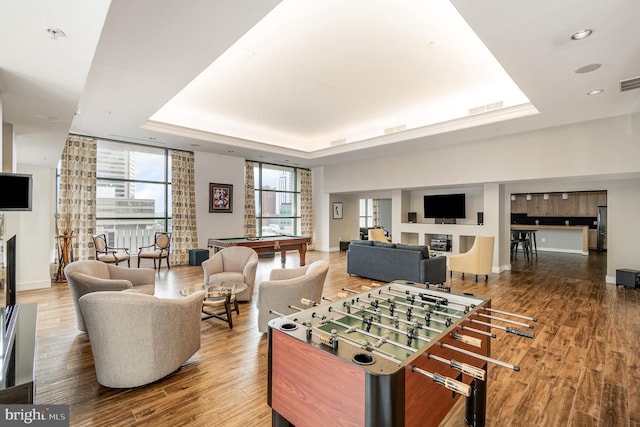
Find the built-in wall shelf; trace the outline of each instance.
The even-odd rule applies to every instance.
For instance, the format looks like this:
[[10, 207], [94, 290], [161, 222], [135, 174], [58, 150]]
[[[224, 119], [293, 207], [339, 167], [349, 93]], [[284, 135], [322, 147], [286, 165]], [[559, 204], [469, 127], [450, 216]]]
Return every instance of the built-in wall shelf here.
[[487, 234], [485, 226], [481, 225], [457, 224], [445, 224], [401, 223], [399, 232], [401, 244], [424, 245], [433, 246], [431, 243], [432, 239], [438, 239], [443, 236], [450, 241], [449, 247], [447, 251], [438, 250], [432, 247], [431, 251], [446, 254], [454, 254], [463, 253], [469, 250], [473, 244], [475, 236]]

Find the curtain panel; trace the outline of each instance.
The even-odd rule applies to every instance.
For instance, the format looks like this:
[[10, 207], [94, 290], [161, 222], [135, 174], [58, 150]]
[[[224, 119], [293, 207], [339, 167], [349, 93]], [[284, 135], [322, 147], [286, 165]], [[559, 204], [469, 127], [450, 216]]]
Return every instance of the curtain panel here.
[[245, 161], [245, 197], [244, 206], [245, 210], [244, 217], [244, 232], [245, 236], [257, 236], [256, 224], [255, 201], [255, 184], [254, 169], [256, 165], [253, 161]]
[[93, 241], [96, 225], [96, 184], [97, 144], [96, 139], [82, 136], [70, 135], [67, 140], [61, 158], [58, 205], [59, 209], [56, 225], [56, 234], [61, 235], [71, 235], [71, 242], [75, 259], [83, 260], [96, 258]]
[[188, 264], [188, 256], [189, 250], [197, 248], [198, 242], [197, 238], [195, 192], [194, 159], [193, 152], [171, 151], [172, 172], [171, 183], [172, 209], [172, 225], [171, 262], [175, 265], [181, 265]]
[[[301, 206], [300, 205], [301, 213], [301, 235], [305, 237], [313, 237], [314, 227], [313, 208], [312, 177], [311, 170], [307, 169], [298, 169], [298, 173], [300, 174]], [[315, 247], [314, 239], [312, 239], [308, 249], [312, 251]]]
[[380, 214], [379, 203], [379, 199], [372, 199], [372, 210], [373, 210], [372, 215], [373, 225], [377, 228], [380, 224]]

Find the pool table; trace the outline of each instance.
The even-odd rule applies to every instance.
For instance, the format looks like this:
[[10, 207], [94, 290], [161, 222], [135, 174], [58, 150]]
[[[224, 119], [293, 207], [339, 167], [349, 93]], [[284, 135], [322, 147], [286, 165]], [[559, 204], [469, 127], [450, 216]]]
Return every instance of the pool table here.
[[279, 236], [268, 236], [256, 238], [249, 238], [245, 237], [235, 238], [208, 238], [208, 248], [214, 248], [215, 252], [223, 248], [234, 246], [245, 246], [253, 249], [259, 254], [281, 252], [281, 264], [284, 268], [286, 261], [286, 251], [297, 250], [300, 256], [300, 266], [304, 266], [307, 247], [311, 242], [311, 238], [298, 236], [281, 235]]

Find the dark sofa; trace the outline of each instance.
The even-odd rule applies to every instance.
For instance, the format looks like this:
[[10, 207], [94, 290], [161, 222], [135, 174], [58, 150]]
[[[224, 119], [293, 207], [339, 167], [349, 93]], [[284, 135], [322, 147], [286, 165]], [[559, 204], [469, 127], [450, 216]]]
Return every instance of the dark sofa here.
[[352, 240], [347, 251], [347, 273], [356, 275], [383, 282], [390, 282], [396, 280], [406, 280], [418, 283], [440, 284], [446, 282], [446, 256], [439, 256], [429, 259], [428, 248], [424, 246], [388, 243], [365, 240]]

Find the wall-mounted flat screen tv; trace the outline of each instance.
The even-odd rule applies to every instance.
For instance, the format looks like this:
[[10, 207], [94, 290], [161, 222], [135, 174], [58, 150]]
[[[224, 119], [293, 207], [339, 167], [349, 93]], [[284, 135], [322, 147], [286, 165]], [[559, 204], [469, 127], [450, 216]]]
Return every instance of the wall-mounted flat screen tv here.
[[3, 190], [2, 198], [0, 196], [0, 211], [32, 211], [32, 196], [33, 180], [32, 175], [8, 173], [0, 173], [0, 186]]
[[460, 193], [458, 194], [451, 194], [429, 195], [424, 195], [424, 218], [449, 218], [454, 219], [465, 218], [465, 193]]

